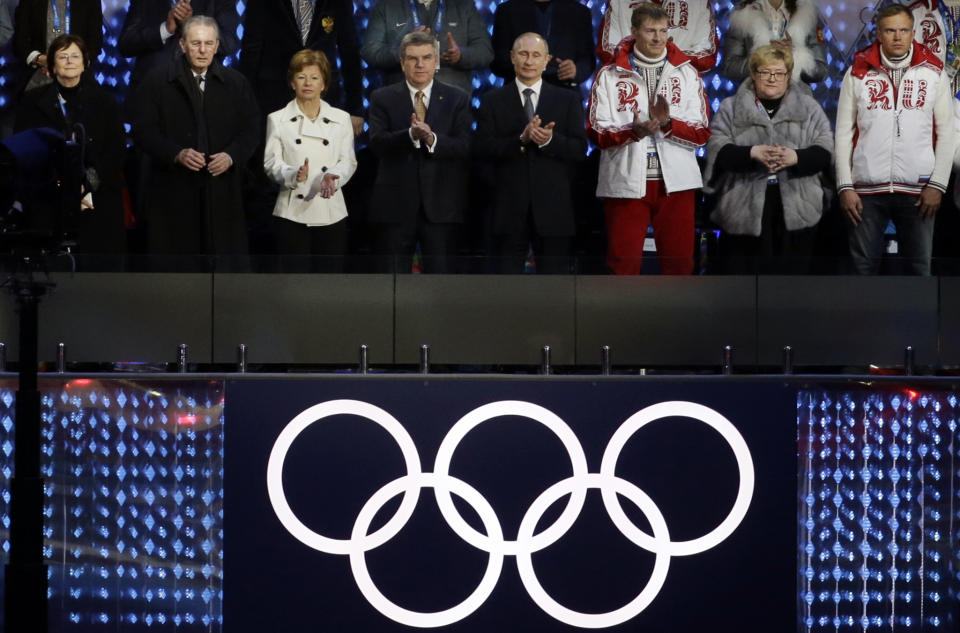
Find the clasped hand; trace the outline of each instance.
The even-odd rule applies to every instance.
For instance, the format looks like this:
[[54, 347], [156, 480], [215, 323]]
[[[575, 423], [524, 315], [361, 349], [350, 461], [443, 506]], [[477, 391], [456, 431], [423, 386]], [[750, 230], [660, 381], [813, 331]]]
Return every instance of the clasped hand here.
[[783, 169], [797, 164], [798, 158], [796, 150], [786, 147], [778, 145], [755, 145], [751, 147], [750, 154], [752, 159], [764, 165], [769, 172], [777, 172]]
[[175, 161], [190, 170], [196, 172], [206, 169], [213, 176], [218, 176], [224, 173], [232, 166], [233, 162], [232, 158], [225, 152], [221, 152], [210, 155], [208, 161], [205, 155], [191, 148], [185, 148], [176, 154]]

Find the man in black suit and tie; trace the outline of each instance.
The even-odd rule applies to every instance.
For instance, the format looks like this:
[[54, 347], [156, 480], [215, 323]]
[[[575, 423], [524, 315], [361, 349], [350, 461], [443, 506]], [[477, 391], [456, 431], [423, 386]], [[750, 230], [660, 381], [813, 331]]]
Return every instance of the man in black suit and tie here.
[[405, 80], [377, 90], [371, 96], [369, 112], [370, 146], [380, 160], [368, 219], [377, 229], [377, 253], [395, 258], [400, 272], [410, 272], [411, 259], [419, 239], [425, 272], [451, 272], [458, 227], [463, 222], [468, 190], [468, 169], [470, 153], [471, 116], [468, 96], [461, 90], [434, 80], [440, 58], [437, 41], [430, 33], [415, 31], [404, 36], [398, 51]]
[[586, 146], [583, 111], [578, 93], [556, 87], [542, 80], [542, 74], [550, 59], [547, 43], [537, 33], [524, 33], [515, 40], [511, 53], [516, 79], [484, 95], [479, 113], [476, 143], [477, 155], [495, 162], [494, 234], [497, 239], [501, 268], [504, 272], [522, 272], [528, 248], [532, 242], [538, 272], [568, 273], [575, 225], [569, 173], [574, 165], [585, 158]]
[[548, 83], [576, 90], [593, 73], [596, 64], [591, 13], [589, 9], [576, 0], [508, 0], [497, 7], [495, 15], [493, 35], [494, 60], [491, 66], [492, 72], [509, 81], [514, 78], [514, 66], [511, 53], [515, 41], [519, 35], [529, 32], [539, 33], [545, 40], [552, 55], [542, 76]]
[[180, 54], [179, 40], [184, 22], [195, 14], [213, 17], [217, 21], [221, 40], [218, 57], [234, 54], [238, 46], [236, 31], [238, 20], [235, 0], [135, 0], [131, 0], [128, 12], [117, 43], [119, 52], [125, 57], [135, 57], [136, 61], [129, 84], [129, 93], [133, 92], [144, 76], [154, 68], [166, 65]]
[[322, 51], [330, 62], [332, 73], [331, 85], [327, 87], [324, 100], [336, 107], [344, 109], [350, 114], [355, 136], [359, 136], [363, 128], [362, 79], [363, 75], [356, 29], [353, 17], [354, 8], [352, 0], [248, 0], [245, 16], [245, 28], [240, 59], [240, 68], [252, 85], [261, 110], [265, 114], [281, 109], [289, 102], [293, 95], [287, 80], [287, 69], [293, 55], [304, 48]]

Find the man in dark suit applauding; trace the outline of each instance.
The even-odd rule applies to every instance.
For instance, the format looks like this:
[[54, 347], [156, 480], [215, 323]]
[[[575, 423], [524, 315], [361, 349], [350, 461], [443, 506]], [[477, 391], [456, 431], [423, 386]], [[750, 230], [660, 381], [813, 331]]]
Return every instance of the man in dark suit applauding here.
[[470, 150], [471, 118], [468, 96], [461, 90], [434, 80], [440, 57], [437, 42], [429, 33], [416, 31], [406, 34], [400, 43], [399, 55], [405, 81], [379, 89], [372, 94], [369, 108], [370, 146], [379, 159], [369, 220], [376, 228], [378, 254], [395, 257], [401, 272], [409, 272], [413, 253], [419, 239], [425, 272], [451, 272], [458, 228], [464, 219]]
[[533, 244], [538, 272], [570, 273], [570, 255], [575, 226], [569, 174], [571, 166], [584, 158], [586, 147], [583, 110], [577, 93], [548, 84], [540, 78], [550, 58], [547, 43], [537, 33], [524, 33], [515, 40], [511, 53], [516, 79], [484, 95], [479, 114], [476, 145], [477, 154], [495, 162], [497, 184], [494, 207], [494, 233], [497, 238], [501, 267], [506, 272], [522, 272], [529, 244]]

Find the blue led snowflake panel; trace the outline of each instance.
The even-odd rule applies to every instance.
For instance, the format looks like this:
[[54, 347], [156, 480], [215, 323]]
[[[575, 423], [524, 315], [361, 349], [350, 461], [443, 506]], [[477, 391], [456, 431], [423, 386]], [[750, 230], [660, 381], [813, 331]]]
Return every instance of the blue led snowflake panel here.
[[[223, 383], [206, 381], [141, 383], [122, 380], [43, 381], [42, 385], [43, 475], [46, 479], [45, 555], [50, 566], [50, 631], [145, 631], [172, 626], [185, 631], [221, 631]], [[14, 384], [0, 386], [0, 517], [4, 552], [9, 551], [9, 480], [13, 464]]]
[[839, 392], [800, 392], [797, 403], [800, 468], [798, 516], [800, 527], [799, 601], [798, 610], [800, 631], [958, 631], [956, 586], [960, 578], [960, 437], [957, 433], [958, 401], [955, 393], [881, 388]]

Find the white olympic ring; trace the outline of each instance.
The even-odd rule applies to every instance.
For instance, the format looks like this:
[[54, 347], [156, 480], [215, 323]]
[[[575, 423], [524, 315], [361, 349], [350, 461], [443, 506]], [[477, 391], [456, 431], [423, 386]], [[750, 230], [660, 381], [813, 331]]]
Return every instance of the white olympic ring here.
[[[632, 415], [615, 431], [604, 452], [599, 473], [589, 473], [581, 444], [567, 424], [546, 408], [524, 401], [498, 401], [473, 409], [452, 426], [439, 447], [433, 473], [422, 472], [418, 453], [410, 435], [393, 416], [376, 406], [358, 400], [334, 400], [312, 406], [294, 417], [280, 433], [268, 458], [267, 483], [269, 499], [281, 524], [298, 540], [312, 549], [331, 554], [348, 555], [357, 586], [368, 602], [384, 616], [410, 627], [431, 628], [449, 625], [467, 617], [487, 600], [498, 582], [505, 556], [516, 556], [521, 581], [534, 603], [554, 619], [579, 628], [604, 628], [621, 624], [640, 614], [654, 599], [664, 585], [671, 557], [692, 555], [712, 548], [733, 534], [745, 516], [753, 495], [755, 475], [749, 447], [734, 425], [713, 409], [692, 402], [674, 401], [651, 405]], [[333, 539], [314, 532], [298, 519], [286, 501], [282, 479], [283, 464], [294, 440], [312, 423], [326, 417], [343, 414], [365, 417], [381, 426], [398, 442], [408, 473], [388, 483], [370, 497], [357, 516], [349, 539]], [[739, 471], [739, 488], [732, 510], [722, 522], [707, 534], [689, 541], [671, 542], [665, 518], [651, 498], [637, 486], [616, 476], [616, 463], [627, 441], [646, 424], [669, 416], [697, 419], [717, 431], [732, 448]], [[401, 530], [413, 514], [421, 489], [432, 486], [441, 513], [452, 530], [464, 541], [490, 555], [485, 573], [476, 589], [463, 602], [443, 611], [428, 613], [409, 611], [389, 601], [375, 585], [366, 566], [365, 553], [387, 542]], [[656, 555], [651, 578], [641, 592], [626, 605], [606, 613], [581, 613], [560, 605], [546, 593], [533, 570], [532, 554], [556, 542], [573, 526], [583, 507], [588, 489], [598, 488], [605, 508], [616, 528], [634, 544]], [[449, 474], [453, 454], [464, 437], [481, 423], [502, 416], [526, 417], [542, 424], [555, 434], [567, 450], [573, 474], [541, 492], [525, 513], [515, 541], [506, 541], [497, 515], [484, 496], [467, 483]], [[372, 534], [367, 533], [375, 515], [397, 494], [404, 495], [398, 509], [384, 525]], [[650, 536], [630, 520], [623, 510], [618, 495], [626, 497], [645, 515], [654, 535]], [[452, 500], [451, 492], [467, 502], [481, 519], [486, 535], [476, 530], [463, 519]], [[546, 510], [564, 495], [571, 495], [566, 507], [553, 524], [535, 534], [535, 529]]]

